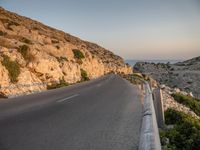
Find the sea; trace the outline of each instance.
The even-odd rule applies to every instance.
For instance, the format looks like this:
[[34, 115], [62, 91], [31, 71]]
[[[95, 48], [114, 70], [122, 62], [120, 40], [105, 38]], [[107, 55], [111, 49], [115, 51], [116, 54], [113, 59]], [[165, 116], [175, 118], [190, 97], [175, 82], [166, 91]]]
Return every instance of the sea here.
[[168, 63], [172, 64], [183, 61], [184, 60], [126, 60], [124, 61], [130, 65], [130, 66], [134, 66], [137, 62], [146, 62], [158, 64], [156, 63], [162, 63], [167, 64]]

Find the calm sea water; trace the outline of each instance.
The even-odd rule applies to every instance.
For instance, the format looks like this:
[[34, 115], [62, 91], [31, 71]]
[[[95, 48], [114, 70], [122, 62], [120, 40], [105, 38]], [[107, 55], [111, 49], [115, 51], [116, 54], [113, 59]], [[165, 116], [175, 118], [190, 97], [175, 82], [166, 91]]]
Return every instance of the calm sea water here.
[[184, 60], [126, 60], [124, 61], [130, 65], [130, 66], [134, 66], [137, 62], [144, 62], [157, 63], [155, 64], [160, 63], [165, 63], [165, 64], [169, 62], [171, 64], [172, 64], [183, 61]]

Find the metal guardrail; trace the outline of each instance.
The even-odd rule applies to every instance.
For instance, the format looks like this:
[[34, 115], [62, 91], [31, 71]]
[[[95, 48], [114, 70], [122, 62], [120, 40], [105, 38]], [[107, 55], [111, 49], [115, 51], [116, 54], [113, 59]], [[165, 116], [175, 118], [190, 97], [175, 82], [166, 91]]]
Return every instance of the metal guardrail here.
[[152, 92], [150, 88], [148, 83], [146, 81], [144, 85], [145, 89], [144, 106], [143, 116], [142, 121], [142, 125], [140, 135], [139, 150], [161, 150], [161, 146], [157, 123], [156, 118], [155, 110], [153, 102]]

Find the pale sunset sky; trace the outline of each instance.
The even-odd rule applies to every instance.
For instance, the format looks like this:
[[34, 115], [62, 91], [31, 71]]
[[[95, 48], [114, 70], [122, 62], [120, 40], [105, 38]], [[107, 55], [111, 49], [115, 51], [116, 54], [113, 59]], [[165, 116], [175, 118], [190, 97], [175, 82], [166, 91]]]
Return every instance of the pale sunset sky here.
[[125, 59], [186, 59], [198, 56], [200, 56], [200, 0], [131, 0], [0, 0], [0, 6], [10, 11], [15, 12], [21, 15], [26, 16], [39, 21], [43, 23], [61, 30], [88, 41], [94, 42], [104, 47], [121, 56]]

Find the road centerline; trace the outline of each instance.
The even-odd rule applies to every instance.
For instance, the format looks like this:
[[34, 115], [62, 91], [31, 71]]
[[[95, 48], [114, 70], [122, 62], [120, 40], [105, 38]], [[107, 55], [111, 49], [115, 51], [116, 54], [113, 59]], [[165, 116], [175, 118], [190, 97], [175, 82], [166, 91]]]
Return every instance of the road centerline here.
[[67, 100], [71, 99], [80, 95], [81, 94], [75, 94], [73, 95], [72, 95], [68, 97], [63, 99], [57, 100], [58, 103], [63, 102]]

